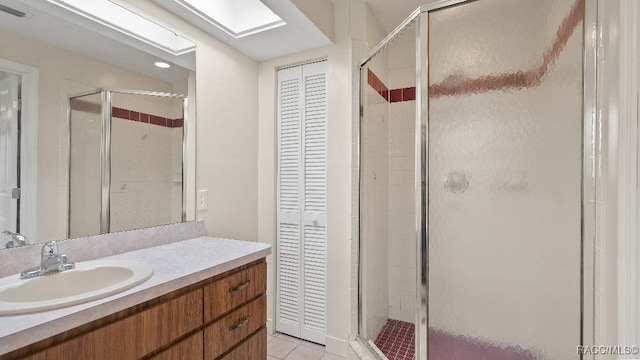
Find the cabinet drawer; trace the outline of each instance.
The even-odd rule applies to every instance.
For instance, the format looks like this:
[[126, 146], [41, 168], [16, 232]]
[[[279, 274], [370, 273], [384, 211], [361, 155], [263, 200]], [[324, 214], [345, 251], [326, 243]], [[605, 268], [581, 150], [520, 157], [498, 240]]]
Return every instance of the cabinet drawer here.
[[266, 262], [262, 262], [254, 266], [239, 272], [223, 278], [211, 284], [204, 287], [204, 319], [205, 323], [210, 321], [229, 311], [243, 304], [261, 294], [266, 292]]
[[183, 340], [149, 359], [150, 360], [163, 360], [186, 359], [203, 359], [203, 331], [199, 331], [193, 335]]
[[220, 359], [223, 360], [236, 360], [259, 359], [267, 359], [267, 334], [266, 327], [263, 328], [225, 356]]
[[213, 360], [240, 342], [249, 335], [266, 324], [266, 296], [263, 295], [246, 305], [236, 310], [204, 329], [205, 349], [205, 359]]
[[203, 313], [202, 306], [202, 289], [194, 291], [108, 325], [52, 347], [35, 355], [25, 358], [29, 360], [43, 360], [70, 359], [81, 360], [85, 359], [98, 360], [102, 359], [107, 360], [116, 359], [120, 360], [137, 359], [163, 347], [187, 333], [201, 326]]

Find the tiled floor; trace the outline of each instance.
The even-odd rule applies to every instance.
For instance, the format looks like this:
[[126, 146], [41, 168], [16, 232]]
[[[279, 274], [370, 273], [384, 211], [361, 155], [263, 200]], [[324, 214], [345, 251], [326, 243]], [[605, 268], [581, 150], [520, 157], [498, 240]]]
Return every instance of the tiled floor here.
[[415, 351], [414, 332], [415, 334], [414, 324], [390, 319], [383, 327], [375, 342], [376, 346], [386, 355], [389, 360], [413, 360], [415, 357]]
[[320, 345], [304, 341], [284, 334], [277, 333], [274, 335], [267, 335], [267, 348], [268, 360], [284, 359], [289, 360], [340, 360], [344, 358], [332, 354], [325, 353], [325, 347]]
[[[531, 351], [520, 346], [508, 346], [496, 344], [485, 340], [445, 332], [429, 328], [428, 332], [429, 340], [429, 357], [442, 360], [461, 359], [488, 360], [532, 360], [536, 358]], [[386, 355], [389, 360], [414, 360], [415, 346], [414, 341], [415, 331], [413, 324], [390, 319], [383, 327], [375, 342], [378, 348]]]

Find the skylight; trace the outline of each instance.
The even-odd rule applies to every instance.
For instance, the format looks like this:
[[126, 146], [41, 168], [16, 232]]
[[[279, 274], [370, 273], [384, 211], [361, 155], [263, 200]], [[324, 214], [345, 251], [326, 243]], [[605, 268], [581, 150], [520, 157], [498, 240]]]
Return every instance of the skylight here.
[[49, 2], [55, 4], [80, 15], [139, 40], [156, 47], [173, 55], [178, 56], [195, 50], [196, 44], [155, 23], [108, 0], [46, 0]]
[[235, 38], [239, 38], [264, 31], [282, 26], [287, 24], [283, 20], [264, 4], [259, 0], [174, 0], [174, 1], [231, 36]]

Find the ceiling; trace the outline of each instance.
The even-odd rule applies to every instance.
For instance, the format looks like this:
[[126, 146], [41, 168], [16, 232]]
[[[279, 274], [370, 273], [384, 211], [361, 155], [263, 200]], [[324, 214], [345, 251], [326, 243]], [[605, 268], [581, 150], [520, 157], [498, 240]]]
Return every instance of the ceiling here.
[[286, 25], [240, 38], [233, 37], [194, 14], [172, 0], [152, 0], [190, 23], [202, 29], [208, 33], [257, 61], [264, 61], [331, 45], [331, 41], [289, 0], [260, 0], [287, 23]]
[[367, 3], [375, 17], [377, 18], [385, 33], [389, 33], [419, 7], [426, 4], [435, 2], [435, 0], [366, 0]]
[[[190, 70], [195, 70], [195, 53], [190, 53], [178, 56], [171, 55], [140, 41], [121, 34], [111, 28], [82, 18], [76, 14], [43, 0], [0, 0], [0, 4], [27, 13], [25, 17], [19, 18], [0, 11], [0, 29], [12, 32], [121, 67], [170, 83], [177, 83], [185, 81]], [[257, 61], [263, 61], [330, 45], [331, 41], [289, 0], [261, 0], [286, 21], [287, 25], [270, 31], [238, 39], [234, 39], [224, 33], [209, 29], [204, 30]], [[385, 32], [389, 33], [426, 0], [365, 0]], [[172, 6], [173, 1], [165, 0], [152, 0], [197, 26], [204, 26], [201, 21], [181, 12]], [[176, 65], [167, 70], [162, 70], [150, 65], [160, 59]]]
[[[186, 80], [190, 70], [195, 70], [195, 52], [177, 56], [169, 54], [141, 41], [122, 34], [110, 27], [85, 18], [44, 0], [0, 0], [0, 4], [27, 14], [21, 18], [0, 11], [0, 30], [6, 30], [45, 43], [149, 76], [170, 83], [179, 83]], [[182, 17], [189, 22], [200, 27], [217, 38], [257, 61], [263, 61], [330, 45], [331, 41], [306, 17], [288, 0], [261, 0], [286, 21], [287, 25], [261, 33], [237, 39], [233, 38], [219, 30], [207, 28], [202, 19], [186, 14], [170, 0], [152, 0], [155, 2]], [[165, 70], [150, 65], [159, 60], [177, 65]]]

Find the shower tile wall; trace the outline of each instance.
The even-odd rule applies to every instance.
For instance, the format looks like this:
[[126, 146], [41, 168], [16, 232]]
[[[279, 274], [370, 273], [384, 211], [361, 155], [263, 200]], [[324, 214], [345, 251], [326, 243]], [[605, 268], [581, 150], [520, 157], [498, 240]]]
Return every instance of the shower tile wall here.
[[[121, 96], [114, 98], [114, 105], [121, 109], [127, 109], [136, 114], [150, 114], [148, 123], [126, 119], [126, 114], [115, 110], [112, 127], [112, 148], [111, 231], [116, 231], [177, 222], [181, 222], [182, 196], [182, 144], [181, 109], [177, 100], [157, 102], [150, 100], [141, 101], [140, 96], [133, 99]], [[164, 118], [170, 120], [168, 125]]]
[[414, 187], [415, 85], [415, 72], [413, 67], [405, 67], [399, 70], [388, 71], [389, 64], [382, 59], [373, 61], [368, 71], [365, 104], [366, 109], [363, 127], [363, 207], [368, 212], [363, 218], [363, 236], [368, 240], [363, 246], [366, 253], [365, 260], [375, 263], [368, 266], [365, 281], [370, 279], [369, 291], [365, 300], [368, 307], [366, 311], [369, 336], [375, 339], [388, 318], [413, 323], [415, 319], [416, 276], [415, 257]]
[[388, 260], [388, 249], [387, 244], [389, 217], [388, 209], [389, 205], [388, 193], [389, 189], [388, 136], [389, 131], [387, 106], [388, 88], [384, 84], [387, 76], [386, 65], [382, 61], [372, 64], [376, 72], [369, 72], [366, 87], [365, 106], [373, 111], [368, 111], [362, 123], [362, 147], [363, 151], [362, 166], [362, 207], [366, 212], [362, 218], [362, 237], [368, 239], [362, 250], [365, 255], [362, 258], [365, 268], [363, 280], [368, 291], [363, 300], [365, 328], [368, 332], [367, 336], [374, 339], [388, 319], [388, 281], [386, 264]]
[[388, 83], [390, 90], [388, 147], [389, 145], [389, 211], [388, 248], [389, 318], [414, 323], [415, 317], [416, 281], [414, 200], [415, 152], [415, 101], [411, 101], [410, 90], [406, 91], [404, 98], [402, 89], [414, 89], [415, 79], [415, 72], [413, 68], [390, 71]]

